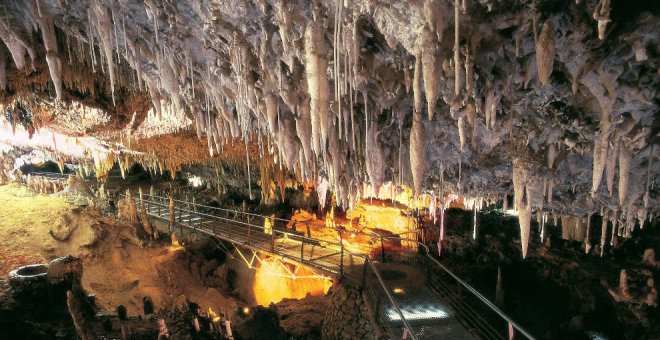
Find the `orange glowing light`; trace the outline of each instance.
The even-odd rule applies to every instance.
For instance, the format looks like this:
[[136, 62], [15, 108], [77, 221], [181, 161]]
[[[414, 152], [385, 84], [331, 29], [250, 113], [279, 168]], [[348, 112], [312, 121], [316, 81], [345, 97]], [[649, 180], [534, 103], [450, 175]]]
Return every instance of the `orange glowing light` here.
[[305, 267], [300, 266], [296, 267], [292, 270], [291, 265], [287, 263], [283, 263], [277, 259], [271, 258], [260, 260], [261, 265], [256, 271], [255, 278], [254, 293], [257, 304], [265, 306], [279, 302], [286, 298], [299, 299], [306, 297], [308, 294], [312, 296], [322, 296], [328, 291], [332, 284], [331, 279], [317, 274]]

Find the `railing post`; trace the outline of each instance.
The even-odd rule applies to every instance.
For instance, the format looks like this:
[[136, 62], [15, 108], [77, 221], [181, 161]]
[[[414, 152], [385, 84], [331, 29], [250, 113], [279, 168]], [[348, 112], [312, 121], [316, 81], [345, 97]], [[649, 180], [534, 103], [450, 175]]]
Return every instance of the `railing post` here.
[[275, 239], [274, 237], [275, 233], [275, 229], [273, 228], [272, 227], [271, 234], [271, 250], [274, 254], [275, 250]]
[[342, 235], [341, 230], [338, 231], [340, 238], [340, 265], [339, 272], [340, 278], [343, 278], [344, 274], [343, 262], [344, 256], [344, 252], [343, 239]]
[[304, 241], [305, 243], [304, 238], [301, 242], [301, 249], [300, 253], [301, 263], [303, 263], [304, 257]]
[[385, 251], [383, 237], [384, 236], [380, 235], [381, 249], [382, 264], [386, 262], [385, 257]]

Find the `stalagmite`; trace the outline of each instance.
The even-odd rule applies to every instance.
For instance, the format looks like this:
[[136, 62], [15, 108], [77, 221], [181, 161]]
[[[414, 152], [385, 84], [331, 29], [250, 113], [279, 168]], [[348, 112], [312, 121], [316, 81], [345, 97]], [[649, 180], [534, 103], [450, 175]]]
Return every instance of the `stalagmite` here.
[[546, 85], [549, 81], [553, 68], [555, 53], [555, 44], [554, 27], [552, 22], [552, 18], [545, 21], [540, 32], [536, 46], [536, 57], [538, 78], [541, 84], [542, 85]]
[[413, 121], [410, 138], [410, 158], [412, 173], [414, 187], [416, 196], [421, 194], [425, 176], [426, 166], [426, 152], [425, 148], [426, 144], [425, 129], [422, 116], [420, 112], [417, 111], [413, 113]]
[[429, 27], [425, 25], [422, 34], [421, 60], [423, 72], [424, 90], [426, 95], [428, 116], [429, 121], [433, 119], [435, 110], [435, 107], [440, 94], [439, 92], [440, 68], [437, 57], [438, 51], [438, 44], [435, 39], [435, 35], [431, 32]]
[[619, 204], [623, 206], [626, 204], [627, 192], [628, 192], [630, 171], [631, 161], [632, 154], [630, 148], [625, 144], [621, 142], [620, 146], [618, 158], [619, 158], [619, 173], [618, 192]]
[[322, 147], [326, 144], [327, 132], [329, 121], [328, 113], [330, 96], [329, 85], [326, 72], [327, 66], [327, 62], [325, 59], [325, 48], [323, 40], [323, 32], [319, 20], [308, 24], [305, 33], [305, 69], [307, 77], [308, 92], [310, 99], [310, 109], [311, 115], [313, 148], [316, 155], [320, 155]]

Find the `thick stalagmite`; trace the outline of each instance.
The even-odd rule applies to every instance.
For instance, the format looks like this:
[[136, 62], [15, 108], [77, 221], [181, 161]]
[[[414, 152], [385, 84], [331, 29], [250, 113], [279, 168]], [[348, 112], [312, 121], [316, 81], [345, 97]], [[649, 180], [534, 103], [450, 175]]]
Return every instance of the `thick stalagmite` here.
[[321, 24], [318, 20], [308, 24], [305, 33], [305, 67], [307, 78], [308, 91], [310, 100], [310, 108], [312, 128], [312, 143], [314, 151], [317, 156], [321, 154], [321, 148], [325, 146], [326, 142], [329, 119], [328, 115], [330, 95], [329, 84], [327, 77], [327, 64]]
[[538, 77], [541, 84], [544, 85], [548, 83], [553, 69], [555, 54], [555, 44], [554, 27], [551, 19], [547, 19], [543, 25], [537, 41], [536, 52], [536, 57]]

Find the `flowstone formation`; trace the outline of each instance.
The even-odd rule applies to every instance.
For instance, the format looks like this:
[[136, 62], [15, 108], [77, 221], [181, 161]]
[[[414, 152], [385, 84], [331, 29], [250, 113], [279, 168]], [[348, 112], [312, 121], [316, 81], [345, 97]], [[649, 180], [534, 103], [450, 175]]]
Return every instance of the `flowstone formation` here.
[[[54, 108], [53, 124], [77, 115], [63, 113], [78, 109], [83, 101], [108, 113], [94, 116], [114, 127], [96, 136], [122, 145], [97, 165], [118, 162], [125, 168], [138, 161], [155, 171], [177, 170], [184, 164], [204, 161], [222, 154], [227, 146], [245, 145], [259, 151], [245, 157], [249, 174], [250, 159], [266, 156], [301, 182], [326, 183], [341, 208], [351, 207], [368, 183], [376, 196], [387, 182], [399, 188], [412, 187], [417, 195], [429, 195], [430, 206], [439, 210], [450, 193], [490, 204], [514, 195], [514, 210], [518, 212], [525, 257], [532, 215], [545, 222], [551, 213], [582, 218], [597, 214], [607, 217], [619, 235], [626, 236], [659, 213], [655, 181], [660, 170], [657, 160], [659, 64], [657, 38], [660, 33], [658, 10], [653, 1], [485, 0], [345, 1], [234, 0], [217, 2], [201, 1], [24, 0], [4, 2], [0, 14], [0, 81], [3, 110], [24, 101], [28, 88]], [[208, 150], [208, 157], [177, 158], [173, 153], [159, 158], [153, 150], [129, 153], [144, 138], [174, 134], [191, 127]], [[42, 104], [32, 101], [28, 111]]]

